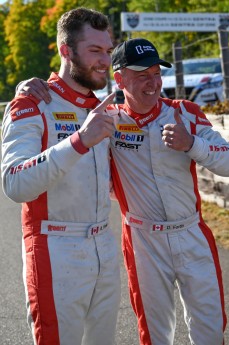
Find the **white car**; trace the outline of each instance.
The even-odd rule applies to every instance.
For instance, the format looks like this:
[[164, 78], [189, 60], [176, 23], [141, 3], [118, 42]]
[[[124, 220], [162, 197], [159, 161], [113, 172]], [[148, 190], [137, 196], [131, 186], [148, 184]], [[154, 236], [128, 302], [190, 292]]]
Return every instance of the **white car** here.
[[[206, 91], [208, 84], [211, 88], [210, 81], [216, 80], [221, 77], [222, 80], [221, 62], [221, 58], [199, 58], [195, 59], [182, 60], [183, 64], [184, 85], [186, 94], [186, 98], [191, 100], [200, 105], [205, 105], [214, 101], [211, 92]], [[163, 82], [163, 92], [165, 97], [173, 99], [175, 98], [176, 79], [174, 66], [170, 69], [168, 69], [166, 73], [162, 76]], [[218, 88], [219, 84], [215, 83], [215, 87], [217, 84], [217, 90], [212, 91], [217, 94], [214, 95], [215, 101], [220, 99], [220, 91], [222, 94], [222, 89]], [[201, 92], [203, 92], [203, 96], [201, 97]]]
[[223, 81], [223, 77], [222, 75], [218, 75], [211, 78], [206, 82], [199, 83], [193, 90], [190, 96], [189, 95], [189, 100], [193, 101], [201, 106], [205, 106], [207, 104], [213, 104], [218, 101], [222, 102], [224, 99]]

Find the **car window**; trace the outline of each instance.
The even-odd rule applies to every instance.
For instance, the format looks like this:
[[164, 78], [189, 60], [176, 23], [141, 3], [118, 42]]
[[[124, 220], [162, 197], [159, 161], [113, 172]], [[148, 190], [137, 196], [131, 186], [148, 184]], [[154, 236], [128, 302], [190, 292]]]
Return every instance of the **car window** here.
[[220, 63], [215, 62], [215, 63], [205, 61], [207, 62], [189, 63], [183, 65], [184, 70], [184, 74], [207, 74], [211, 73], [211, 74], [215, 73], [216, 68], [219, 68], [220, 71], [218, 72], [221, 72], [221, 68]]
[[163, 76], [167, 75], [167, 74], [170, 69], [170, 68], [165, 67], [161, 66], [160, 65], [161, 71], [161, 76]]
[[[209, 74], [220, 73], [222, 72], [221, 67], [220, 61], [209, 61], [205, 60], [207, 61], [195, 62], [183, 62], [183, 70], [185, 75], [200, 74]], [[168, 76], [173, 76], [175, 75], [175, 71], [174, 66], [172, 68], [168, 69], [166, 73], [163, 75]]]

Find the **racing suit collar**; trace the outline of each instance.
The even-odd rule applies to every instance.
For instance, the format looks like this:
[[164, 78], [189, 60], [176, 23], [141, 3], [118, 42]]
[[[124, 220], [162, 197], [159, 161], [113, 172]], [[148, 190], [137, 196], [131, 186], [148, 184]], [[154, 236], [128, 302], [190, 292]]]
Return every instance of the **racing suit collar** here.
[[159, 116], [161, 109], [162, 104], [161, 99], [159, 99], [156, 105], [148, 112], [144, 114], [139, 114], [135, 112], [125, 104], [122, 106], [126, 113], [135, 120], [139, 128], [141, 128], [148, 124], [150, 122], [154, 120]]
[[74, 90], [67, 85], [58, 75], [58, 73], [52, 72], [49, 79], [48, 78], [49, 87], [62, 97], [72, 103], [79, 107], [84, 108], [91, 109], [95, 108], [96, 105], [100, 103], [99, 99], [97, 99], [95, 95], [92, 91], [86, 96]]

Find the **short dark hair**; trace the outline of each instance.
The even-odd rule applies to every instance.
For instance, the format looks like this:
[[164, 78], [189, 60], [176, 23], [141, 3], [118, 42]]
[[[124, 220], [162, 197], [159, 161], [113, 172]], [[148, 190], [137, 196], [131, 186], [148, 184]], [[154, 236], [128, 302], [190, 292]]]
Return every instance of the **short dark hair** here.
[[70, 10], [62, 15], [57, 24], [57, 41], [58, 49], [62, 44], [66, 44], [71, 47], [77, 44], [77, 43], [82, 37], [81, 33], [85, 24], [89, 24], [93, 28], [97, 30], [103, 31], [108, 30], [109, 26], [109, 21], [107, 17], [100, 12], [82, 7]]

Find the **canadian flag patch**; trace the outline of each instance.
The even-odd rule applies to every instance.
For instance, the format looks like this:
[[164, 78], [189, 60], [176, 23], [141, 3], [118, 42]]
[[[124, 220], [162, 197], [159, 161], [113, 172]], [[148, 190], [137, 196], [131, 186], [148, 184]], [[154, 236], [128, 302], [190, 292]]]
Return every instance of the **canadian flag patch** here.
[[153, 226], [153, 231], [162, 231], [163, 229], [163, 225], [155, 224]]

